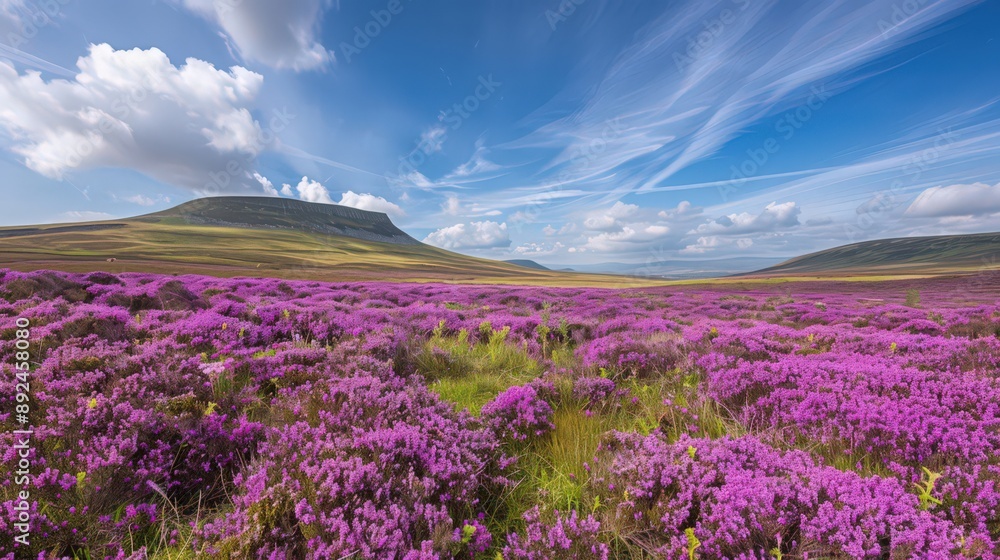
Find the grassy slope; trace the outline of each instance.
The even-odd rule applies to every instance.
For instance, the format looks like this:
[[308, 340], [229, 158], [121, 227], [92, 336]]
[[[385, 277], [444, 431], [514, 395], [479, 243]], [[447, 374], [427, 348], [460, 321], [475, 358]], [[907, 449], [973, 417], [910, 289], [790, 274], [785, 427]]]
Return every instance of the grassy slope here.
[[794, 275], [820, 275], [828, 277], [866, 275], [926, 275], [968, 273], [1000, 268], [1000, 233], [888, 239], [871, 241], [842, 246], [794, 258], [775, 266], [753, 273], [757, 275], [779, 276]]
[[4, 237], [3, 233], [24, 228], [0, 228], [0, 266], [17, 270], [51, 269], [78, 272], [102, 271], [201, 274], [227, 277], [240, 276], [275, 277], [333, 281], [370, 280], [582, 286], [631, 287], [663, 284], [659, 282], [614, 276], [534, 270], [505, 263], [471, 257], [423, 245], [396, 245], [309, 232], [280, 229], [255, 229], [192, 225], [169, 219], [157, 223], [129, 220], [109, 222], [126, 226], [100, 229], [70, 228], [64, 225], [43, 226], [28, 234]]
[[945, 275], [973, 274], [1000, 268], [1000, 234], [987, 234], [882, 240], [849, 245], [800, 257], [752, 274], [738, 277], [671, 281], [532, 269], [507, 263], [466, 256], [424, 245], [396, 245], [299, 230], [192, 225], [181, 217], [164, 217], [153, 220], [143, 218], [81, 224], [0, 228], [0, 267], [22, 270], [50, 269], [77, 272], [138, 272], [268, 277], [338, 281], [386, 280], [393, 281], [605, 287], [616, 288], [674, 285], [753, 285], [832, 280], [845, 281], [905, 280]]

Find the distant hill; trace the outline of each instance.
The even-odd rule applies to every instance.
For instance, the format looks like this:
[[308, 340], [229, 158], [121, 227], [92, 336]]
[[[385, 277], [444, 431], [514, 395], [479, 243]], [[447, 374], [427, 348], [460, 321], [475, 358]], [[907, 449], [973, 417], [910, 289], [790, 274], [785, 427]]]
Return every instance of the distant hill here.
[[306, 231], [386, 243], [416, 245], [421, 243], [395, 226], [386, 214], [330, 204], [320, 204], [274, 197], [215, 197], [197, 199], [167, 210], [137, 217], [137, 221], [173, 223], [178, 220], [186, 225], [195, 225], [266, 229], [278, 229]]
[[502, 262], [504, 262], [518, 266], [539, 270], [552, 270], [538, 263], [531, 260], [523, 259], [514, 259], [512, 260], [506, 260]]
[[751, 275], [783, 276], [788, 275], [897, 275], [906, 274], [929, 275], [959, 273], [972, 273], [986, 269], [1000, 268], [1000, 233], [899, 238], [868, 241], [842, 246], [794, 258], [773, 266], [756, 271]]
[[213, 197], [188, 202], [171, 209], [132, 218], [85, 223], [26, 226], [0, 228], [0, 267], [18, 270], [52, 269], [79, 272], [140, 272], [293, 278], [335, 281], [365, 281], [370, 280], [625, 287], [647, 285], [652, 282], [607, 275], [578, 274], [534, 268], [458, 254], [421, 243], [395, 226], [387, 215], [340, 206], [266, 197]]
[[559, 265], [550, 263], [549, 268], [555, 270], [565, 270], [569, 269], [589, 273], [614, 274], [654, 279], [676, 279], [719, 278], [752, 271], [780, 263], [783, 259], [762, 257], [729, 257], [716, 259], [690, 259], [686, 260], [674, 259], [650, 260], [640, 263], [605, 262], [588, 264]]

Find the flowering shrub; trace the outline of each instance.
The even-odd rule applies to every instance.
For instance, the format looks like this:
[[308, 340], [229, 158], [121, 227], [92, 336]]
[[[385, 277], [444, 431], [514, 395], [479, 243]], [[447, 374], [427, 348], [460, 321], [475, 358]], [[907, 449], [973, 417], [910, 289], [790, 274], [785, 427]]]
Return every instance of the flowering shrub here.
[[621, 392], [617, 390], [616, 385], [613, 381], [607, 378], [597, 377], [583, 377], [574, 381], [573, 390], [573, 394], [574, 398], [585, 403], [589, 406], [598, 406], [613, 396]]
[[[489, 461], [497, 446], [490, 433], [471, 426], [469, 416], [453, 417], [449, 406], [440, 403], [422, 387], [409, 385], [399, 378], [384, 380], [357, 372], [351, 378], [331, 380], [329, 387], [317, 386], [288, 396], [289, 423], [273, 430], [258, 459], [245, 475], [237, 479], [236, 511], [203, 530], [214, 551], [221, 554], [322, 558], [383, 558], [387, 557], [422, 558], [425, 553], [449, 555], [470, 547], [484, 549], [492, 539], [484, 526], [465, 523], [463, 515], [476, 512], [484, 488], [503, 482], [489, 477]], [[463, 527], [475, 527], [463, 543]]]
[[[759, 558], [776, 549], [788, 555], [844, 556], [854, 558], [910, 557], [949, 558], [968, 550], [982, 553], [988, 542], [983, 535], [968, 538], [959, 527], [922, 509], [918, 499], [897, 480], [877, 477], [863, 478], [855, 474], [817, 465], [804, 451], [780, 452], [752, 438], [712, 440], [684, 438], [671, 445], [654, 436], [640, 437], [633, 434], [618, 434], [606, 447], [607, 475], [598, 482], [606, 503], [614, 505], [616, 519], [627, 527], [624, 532], [654, 543], [658, 554], [673, 558], [686, 557], [690, 542], [687, 530], [693, 529], [703, 556], [721, 558]], [[650, 526], [661, 531], [656, 538], [649, 535]]]
[[[994, 285], [968, 290], [957, 280], [911, 282], [921, 293], [920, 308], [905, 306], [905, 292], [855, 284], [803, 283], [793, 298], [781, 287], [765, 285], [735, 294], [731, 286], [612, 290], [371, 283], [332, 283], [129, 274], [0, 271], [0, 461], [0, 558], [300, 557], [321, 558], [592, 558], [646, 551], [670, 558], [997, 558], [1000, 533], [1000, 310]], [[30, 546], [14, 542], [19, 505], [14, 431], [23, 427], [14, 411], [17, 318], [30, 321], [31, 446]]]
[[594, 559], [607, 560], [609, 556], [609, 546], [599, 540], [600, 522], [590, 516], [581, 520], [576, 511], [572, 509], [568, 515], [562, 515], [559, 511], [554, 512], [554, 522], [545, 524], [537, 506], [524, 514], [526, 526], [523, 536], [517, 533], [509, 535], [503, 553], [504, 560], [577, 560]]
[[534, 437], [542, 436], [555, 427], [552, 421], [552, 407], [544, 400], [540, 398], [534, 385], [511, 387], [482, 407], [482, 416], [497, 432], [501, 438], [522, 441]]
[[674, 336], [661, 334], [646, 336], [638, 336], [622, 333], [615, 333], [610, 335], [593, 340], [582, 353], [583, 366], [604, 369], [620, 377], [647, 377], [666, 374], [683, 363], [685, 355]]

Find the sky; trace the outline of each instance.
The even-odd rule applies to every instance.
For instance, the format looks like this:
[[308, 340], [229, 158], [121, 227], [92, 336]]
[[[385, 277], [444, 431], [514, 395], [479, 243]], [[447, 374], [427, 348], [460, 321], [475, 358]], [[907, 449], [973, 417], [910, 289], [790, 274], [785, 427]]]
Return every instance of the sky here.
[[1000, 230], [1000, 2], [953, 0], [710, 1], [502, 0], [337, 0], [0, 0], [0, 225], [113, 219], [157, 211], [197, 197], [224, 195], [279, 196], [385, 212], [406, 232], [432, 245], [478, 256], [566, 264], [786, 257], [868, 239]]

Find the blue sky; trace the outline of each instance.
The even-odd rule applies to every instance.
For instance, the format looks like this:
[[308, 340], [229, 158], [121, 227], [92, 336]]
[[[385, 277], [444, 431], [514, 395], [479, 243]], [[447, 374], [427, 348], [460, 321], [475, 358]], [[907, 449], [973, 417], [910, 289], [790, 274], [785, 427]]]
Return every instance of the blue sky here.
[[388, 212], [402, 229], [434, 245], [482, 256], [569, 264], [789, 256], [870, 238], [1000, 230], [1000, 2], [901, 0], [805, 2], [744, 0], [618, 3], [601, 0], [482, 1], [164, 0], [137, 3], [112, 0], [0, 0], [0, 163], [3, 225], [116, 218], [154, 211], [200, 196], [232, 193], [290, 197]]

